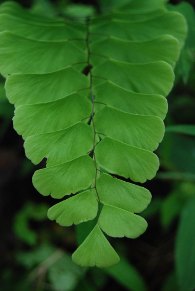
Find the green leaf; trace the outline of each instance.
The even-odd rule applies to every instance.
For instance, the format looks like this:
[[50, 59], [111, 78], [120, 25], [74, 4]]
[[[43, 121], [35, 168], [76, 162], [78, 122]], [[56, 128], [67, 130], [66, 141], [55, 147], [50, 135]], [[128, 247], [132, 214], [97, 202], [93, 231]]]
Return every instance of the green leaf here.
[[163, 2], [166, 2], [163, 0], [157, 0], [159, 1], [151, 0], [146, 1], [149, 2], [149, 5], [145, 4], [145, 1], [141, 0], [136, 1], [128, 0], [120, 0], [122, 1], [114, 0], [109, 0], [105, 1], [101, 0], [101, 5], [106, 8], [126, 7], [128, 6], [129, 9], [129, 5], [132, 11], [135, 12], [136, 12], [137, 8], [139, 12], [142, 8], [145, 13], [145, 10], [150, 10], [148, 11], [155, 9], [163, 7]]
[[[106, 80], [109, 80], [115, 84], [127, 90], [138, 92], [143, 92], [148, 94], [152, 94], [167, 95], [170, 91], [172, 87], [174, 79], [173, 72], [171, 66], [166, 63], [161, 61], [149, 63], [136, 64], [132, 63], [115, 61], [116, 60], [110, 60], [98, 65], [93, 71], [95, 76], [102, 76], [100, 77]], [[140, 77], [143, 80], [140, 84]], [[118, 71], [122, 72], [119, 76]], [[154, 76], [153, 72], [157, 72]]]
[[[94, 19], [94, 25], [92, 28], [92, 32], [100, 33], [105, 32], [103, 33], [109, 36], [111, 35], [123, 39], [127, 39], [135, 41], [142, 41], [151, 40], [159, 37], [159, 35], [166, 35], [168, 34], [173, 36], [177, 39], [183, 44], [184, 36], [186, 32], [186, 24], [185, 20], [179, 13], [175, 12], [168, 12], [162, 13], [152, 14], [147, 18], [142, 21], [144, 19], [140, 17], [140, 13], [146, 13], [145, 11], [141, 11], [142, 9], [144, 10], [144, 6], [149, 7], [155, 10], [154, 6], [151, 7], [149, 1], [145, 4], [143, 0], [141, 0], [142, 4], [137, 4], [138, 8], [137, 15], [132, 18], [130, 18], [134, 11], [129, 10], [132, 8], [130, 3], [129, 7], [124, 7], [124, 10], [121, 9], [121, 12], [126, 13], [124, 14], [128, 13], [128, 20], [123, 18], [122, 21], [120, 18], [120, 21], [116, 18], [108, 22], [104, 22], [100, 19]], [[136, 1], [132, 1], [132, 5], [136, 3]]]
[[[100, 135], [107, 136], [111, 138], [130, 145], [149, 150], [154, 150], [158, 147], [159, 141], [161, 141], [163, 137], [164, 133], [164, 126], [163, 121], [159, 118], [154, 116], [150, 116], [131, 114], [125, 113], [116, 109], [113, 109], [107, 106], [97, 113], [95, 118], [96, 130]], [[140, 134], [144, 139], [137, 138]], [[138, 127], [139, 129], [139, 135], [138, 132]]]
[[[175, 188], [173, 192], [169, 193], [169, 194], [161, 203], [161, 212], [160, 210], [161, 216], [161, 221], [162, 225], [166, 228], [168, 228], [173, 221], [181, 212], [183, 208], [188, 200], [195, 196], [194, 189], [194, 183], [191, 182], [180, 182]], [[173, 172], [172, 174], [172, 179], [177, 178], [177, 176], [174, 177]], [[184, 175], [183, 180], [185, 181], [185, 178], [187, 181], [187, 176], [185, 177]], [[179, 175], [178, 173], [178, 177], [181, 181], [182, 176], [181, 178]]]
[[29, 202], [19, 211], [15, 217], [14, 222], [14, 231], [16, 236], [22, 241], [31, 246], [36, 244], [37, 240], [37, 236], [36, 232], [30, 225], [31, 220], [37, 221], [41, 221], [45, 219], [46, 217], [47, 209], [47, 205], [43, 204], [36, 205], [34, 204]]
[[77, 159], [63, 164], [59, 164], [56, 166], [47, 167], [43, 169], [36, 171], [33, 177], [33, 183], [34, 185], [42, 195], [51, 195], [52, 197], [60, 199], [69, 194], [78, 192], [79, 191], [84, 190], [89, 187], [93, 183], [95, 174], [95, 166], [93, 161], [90, 157], [86, 156], [82, 156]]
[[144, 183], [147, 179], [151, 179], [154, 177], [159, 166], [159, 162], [157, 156], [149, 151], [122, 143], [110, 138], [105, 138], [102, 142], [97, 145], [95, 153], [96, 153], [96, 157], [97, 161], [101, 168], [107, 172], [111, 172], [112, 174], [116, 174], [130, 179], [135, 182], [139, 182]]
[[166, 129], [167, 132], [170, 132], [182, 134], [195, 136], [195, 126], [193, 125], [187, 125], [181, 124], [183, 125], [176, 125], [168, 126]]
[[[110, 81], [107, 81], [99, 85], [94, 88], [94, 93], [97, 97], [97, 102], [105, 104], [115, 109], [118, 109], [126, 113], [132, 114], [143, 115], [141, 114], [152, 116], [157, 116], [164, 120], [167, 112], [167, 100], [163, 96], [156, 94], [151, 94], [137, 93], [132, 91], [126, 90], [115, 84]], [[112, 92], [112, 98], [110, 98], [109, 92]], [[120, 102], [122, 98], [123, 102]]]
[[[163, 166], [176, 173], [176, 179], [178, 175], [178, 177], [186, 174], [186, 178], [189, 175], [190, 180], [194, 180], [195, 163], [194, 150], [194, 136], [187, 135], [185, 132], [185, 135], [182, 128], [182, 133], [179, 133], [179, 127], [177, 130], [171, 131], [173, 130], [167, 131], [167, 132], [160, 148], [160, 157], [163, 164]], [[189, 132], [189, 127], [188, 129], [188, 134]], [[192, 134], [192, 132], [191, 128], [190, 130]], [[183, 150], [185, 147], [185, 151]]]
[[[20, 106], [15, 110], [14, 125], [17, 129], [18, 133], [21, 134], [24, 138], [31, 135], [52, 132], [58, 131], [72, 126], [84, 119], [90, 117], [90, 105], [89, 101], [81, 99], [80, 95], [71, 95], [57, 101], [49, 102], [47, 104], [25, 105], [25, 109], [23, 106]], [[45, 118], [44, 113], [45, 111], [47, 114], [47, 118]], [[62, 118], [65, 114], [66, 119]], [[56, 119], [56, 115], [59, 117]], [[28, 118], [25, 117], [28, 116]]]
[[177, 236], [176, 245], [176, 270], [180, 288], [185, 291], [192, 290], [195, 288], [195, 279], [194, 275], [195, 263], [195, 247], [194, 249], [195, 241], [195, 229], [194, 225], [195, 217], [195, 199], [193, 198], [187, 204], [182, 212], [181, 219]]
[[139, 236], [146, 230], [147, 226], [147, 224], [145, 220], [141, 217], [135, 214], [129, 213], [128, 211], [118, 208], [111, 206], [105, 205], [103, 208], [99, 217], [99, 224], [102, 230], [108, 235], [112, 237], [122, 237], [135, 238]]
[[146, 291], [147, 289], [146, 285], [140, 273], [135, 269], [133, 265], [128, 262], [124, 259], [121, 259], [119, 263], [119, 264], [116, 265], [109, 268], [105, 269], [105, 272], [117, 281], [122, 285], [129, 290], [135, 291], [139, 290], [140, 291]]
[[[47, 157], [47, 165], [50, 166], [71, 160], [75, 159], [82, 155], [83, 155], [87, 152], [89, 152], [93, 145], [93, 132], [91, 128], [85, 124], [80, 122], [67, 129], [61, 130], [55, 132], [51, 132], [43, 134], [38, 134], [30, 136], [27, 138], [24, 145], [26, 154], [33, 162], [33, 163], [37, 164], [41, 161], [43, 156]], [[74, 141], [77, 140], [77, 143]], [[40, 147], [39, 145], [43, 145]]]
[[66, 14], [72, 17], [80, 17], [78, 18], [85, 17], [83, 18], [93, 16], [95, 14], [95, 10], [93, 6], [89, 6], [81, 4], [71, 4], [69, 5], [68, 5], [64, 11], [65, 13]]
[[[46, 260], [54, 254], [56, 250], [52, 245], [45, 243], [47, 244], [38, 244], [38, 246], [37, 246], [30, 251], [20, 251], [16, 253], [16, 261], [21, 265], [30, 270], [32, 270], [32, 268], [39, 265], [44, 261]], [[60, 252], [60, 253], [62, 257], [62, 252]]]
[[[136, 59], [136, 61], [140, 63], [145, 63], [157, 61], [159, 60], [159, 55], [162, 55], [162, 60], [170, 64], [170, 65], [174, 65], [177, 60], [179, 51], [178, 50], [178, 41], [173, 37], [169, 35], [165, 35], [152, 40], [140, 42], [136, 41], [133, 42], [131, 41], [111, 36], [109, 38], [103, 39], [99, 41], [95, 41], [92, 46], [93, 53], [98, 55], [104, 51], [104, 55], [110, 58], [115, 59], [126, 62], [130, 62], [134, 63]], [[108, 50], [110, 46], [112, 46], [112, 50]], [[142, 55], [141, 53], [144, 49], [145, 53]], [[123, 50], [120, 48], [123, 47]], [[166, 43], [166, 47], [164, 47]], [[94, 59], [95, 61], [95, 56]]]
[[[178, 13], [166, 11], [164, 1], [123, 0], [118, 6], [115, 1], [107, 4], [113, 4], [113, 11], [91, 17], [91, 11], [83, 9], [77, 19], [78, 6], [74, 6], [72, 12], [69, 6], [69, 17], [54, 16], [48, 17], [39, 15], [24, 9], [14, 2], [6, 2], [0, 6], [0, 71], [6, 79], [6, 93], [10, 102], [15, 105], [14, 128], [23, 137], [26, 156], [37, 165], [46, 159], [45, 167], [36, 171], [33, 177], [33, 185], [43, 195], [49, 195], [57, 199], [64, 199], [52, 207], [48, 212], [48, 217], [62, 225], [67, 226], [94, 219], [92, 222], [93, 228], [89, 230], [85, 239], [73, 255], [73, 259], [82, 266], [92, 266], [105, 267], [118, 262], [119, 258], [102, 231], [111, 236], [125, 236], [134, 238], [143, 233], [147, 226], [146, 221], [137, 214], [146, 208], [150, 201], [152, 195], [145, 189], [132, 183], [135, 182], [142, 183], [154, 177], [159, 167], [159, 160], [153, 152], [162, 140], [164, 133], [163, 121], [167, 112], [167, 104], [166, 97], [174, 83], [174, 68], [185, 40], [186, 26], [184, 18]], [[123, 182], [124, 178], [130, 179], [131, 183]], [[71, 195], [68, 199], [63, 197]]]
[[146, 189], [140, 186], [134, 185], [135, 184], [125, 182], [115, 178], [112, 178], [110, 175], [102, 174], [98, 180], [97, 181], [97, 192], [98, 190], [100, 200], [103, 204], [108, 205], [112, 205], [116, 207], [121, 208], [130, 212], [133, 212], [138, 213], [142, 211], [147, 207], [151, 200], [151, 196], [150, 192]]
[[32, 10], [33, 12], [38, 13], [44, 16], [44, 15], [47, 16], [53, 17], [55, 14], [55, 10], [51, 2], [49, 2], [46, 0], [34, 0], [32, 6]]
[[[6, 91], [10, 102], [15, 104], [15, 106], [30, 104], [34, 104], [45, 103], [45, 101], [49, 102], [62, 99], [73, 94], [76, 91], [82, 94], [80, 90], [89, 86], [87, 79], [73, 68], [66, 67], [65, 69], [51, 73], [45, 74], [26, 74], [26, 69], [24, 74], [15, 74], [8, 76], [6, 84]], [[24, 85], [28, 83], [28, 86]], [[48, 98], [45, 100], [45, 96]], [[63, 90], [66, 88], [66, 91]]]
[[166, 197], [162, 203], [161, 208], [161, 221], [162, 225], [164, 228], [168, 228], [176, 217], [178, 216], [183, 207], [183, 201], [176, 191], [176, 192], [171, 193]]
[[176, 70], [176, 74], [177, 74], [179, 78], [181, 76], [184, 82], [187, 83], [191, 71], [194, 63], [195, 57], [194, 59], [195, 49], [195, 13], [192, 5], [185, 1], [183, 1], [177, 5], [168, 5], [171, 10], [177, 11], [184, 15], [185, 18], [187, 22], [188, 27], [188, 31], [186, 41], [182, 51], [181, 54]]
[[49, 267], [48, 274], [49, 280], [55, 290], [62, 291], [69, 291], [74, 290], [77, 285], [82, 277], [83, 277], [85, 270], [74, 264], [71, 259], [72, 258], [67, 255], [62, 253], [62, 255], [60, 259], [52, 265]]
[[73, 224], [78, 224], [82, 222], [94, 219], [96, 217], [98, 208], [98, 203], [96, 197], [96, 193], [94, 189], [92, 190], [88, 190], [70, 198], [55, 205], [48, 210], [48, 215], [49, 219], [54, 220], [58, 223], [63, 226], [69, 226]]
[[82, 266], [88, 266], [107, 267], [111, 265], [115, 264], [119, 262], [119, 258], [117, 254], [112, 247], [106, 238], [98, 225], [96, 225], [91, 232], [84, 241], [79, 247], [73, 254], [72, 257], [74, 262]]
[[[50, 42], [42, 41], [42, 42], [29, 39], [28, 38], [20, 37], [8, 32], [2, 32], [1, 35], [1, 42], [3, 42], [6, 49], [6, 58], [4, 58], [4, 53], [3, 55], [1, 50], [0, 54], [1, 66], [2, 75], [6, 75], [11, 72], [18, 73], [23, 73], [24, 71], [27, 73], [33, 73], [37, 72], [39, 67], [40, 73], [45, 72], [49, 73], [60, 69], [80, 61], [85, 61], [85, 56], [81, 48], [85, 45], [84, 42], [78, 42], [73, 45], [72, 43], [67, 40], [63, 41]], [[47, 49], [47, 57], [43, 63], [41, 60], [40, 55], [44, 54]], [[29, 67], [28, 63], [24, 60], [28, 58], [33, 60], [32, 66]], [[63, 54], [66, 54], [70, 57], [64, 62]], [[55, 54], [57, 57], [55, 62], [52, 61]], [[20, 61], [21, 53], [23, 56], [23, 61]], [[10, 61], [9, 66], [7, 64], [7, 57]], [[16, 43], [14, 47], [11, 45], [13, 41]], [[15, 64], [13, 71], [13, 63]]]
[[76, 23], [71, 24], [67, 21], [65, 22], [58, 18], [54, 19], [55, 18], [49, 18], [31, 13], [30, 11], [28, 12], [21, 7], [15, 2], [6, 2], [1, 5], [0, 10], [0, 14], [1, 31], [13, 33], [15, 35], [24, 37], [30, 40], [35, 40], [49, 41], [53, 43], [55, 41], [65, 40], [71, 36], [73, 38], [78, 38], [83, 36], [83, 32], [81, 26]]

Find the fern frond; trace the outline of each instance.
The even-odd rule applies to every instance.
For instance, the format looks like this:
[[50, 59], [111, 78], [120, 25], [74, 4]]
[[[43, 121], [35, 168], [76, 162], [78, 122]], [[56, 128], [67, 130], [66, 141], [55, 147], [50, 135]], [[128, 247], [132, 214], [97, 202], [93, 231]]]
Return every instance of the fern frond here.
[[[14, 2], [7, 2], [0, 7], [0, 71], [6, 78], [6, 90], [9, 101], [15, 105], [14, 129], [25, 139], [24, 145], [27, 157], [37, 164], [46, 158], [47, 162], [46, 167], [35, 172], [33, 179], [34, 186], [42, 195], [50, 195], [55, 199], [64, 199], [49, 209], [48, 217], [63, 226], [68, 226], [95, 219], [94, 227], [73, 255], [73, 260], [83, 266], [107, 267], [118, 262], [119, 258], [105, 236], [136, 238], [146, 230], [147, 222], [137, 214], [146, 208], [151, 199], [150, 191], [133, 183], [142, 183], [154, 177], [159, 167], [159, 160], [152, 151], [156, 150], [164, 135], [164, 120], [167, 110], [167, 102], [165, 98], [172, 88], [174, 80], [173, 70], [185, 38], [186, 26], [183, 16], [174, 12], [167, 12], [162, 1], [151, 1], [133, 0], [131, 1], [122, 1], [123, 5], [108, 13], [82, 22], [59, 18], [53, 19], [39, 16], [24, 10]], [[71, 194], [75, 195], [65, 199], [64, 197]], [[130, 180], [125, 183], [124, 178]]]

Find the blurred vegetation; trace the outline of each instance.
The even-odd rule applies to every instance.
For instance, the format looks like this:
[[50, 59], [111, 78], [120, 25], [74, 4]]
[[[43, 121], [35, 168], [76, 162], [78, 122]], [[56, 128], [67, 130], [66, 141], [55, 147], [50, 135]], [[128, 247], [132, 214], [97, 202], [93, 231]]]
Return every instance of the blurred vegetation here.
[[[194, 1], [174, 1], [168, 4], [169, 9], [178, 11], [186, 17], [189, 26], [188, 37], [176, 70], [176, 80], [174, 89], [168, 98], [169, 104], [169, 111], [166, 121], [167, 128], [165, 138], [158, 151], [161, 162], [161, 167], [156, 179], [146, 184], [153, 194], [153, 201], [144, 214], [149, 222], [148, 231], [137, 240], [117, 240], [115, 246], [123, 256], [119, 265], [103, 270], [95, 269], [83, 269], [72, 263], [69, 253], [75, 248], [77, 240], [82, 240], [83, 227], [77, 228], [76, 237], [73, 228], [65, 229], [49, 221], [46, 216], [47, 209], [51, 204], [51, 200], [37, 194], [31, 183], [31, 177], [35, 167], [25, 158], [21, 138], [14, 132], [12, 125], [13, 107], [8, 102], [5, 96], [3, 77], [0, 86], [0, 117], [1, 121], [0, 134], [0, 224], [1, 237], [0, 250], [0, 290], [7, 291], [23, 291], [31, 290], [42, 291], [51, 290], [55, 291], [80, 290], [131, 290], [135, 291], [152, 290], [172, 291], [176, 290], [187, 291], [195, 290], [195, 113], [195, 68], [194, 64], [195, 52], [195, 13], [193, 7]], [[100, 4], [105, 5], [108, 1], [54, 1], [36, 0], [34, 1], [17, 1], [39, 13], [52, 16], [60, 11], [69, 15], [78, 16], [92, 15], [100, 8]], [[113, 3], [117, 0], [110, 0], [109, 3]]]

